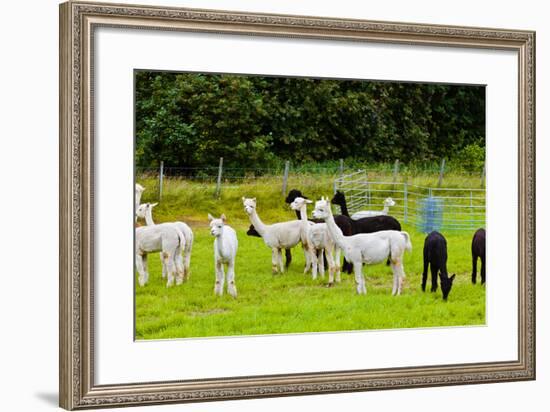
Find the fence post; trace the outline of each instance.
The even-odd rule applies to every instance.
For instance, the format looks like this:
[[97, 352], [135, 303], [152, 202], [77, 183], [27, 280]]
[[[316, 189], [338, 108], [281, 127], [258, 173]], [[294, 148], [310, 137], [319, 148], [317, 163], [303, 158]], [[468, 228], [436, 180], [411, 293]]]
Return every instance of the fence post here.
[[162, 161], [160, 162], [159, 179], [159, 192], [158, 196], [159, 198], [159, 202], [162, 198], [163, 185], [164, 169], [164, 162]]
[[216, 198], [219, 198], [221, 190], [221, 182], [223, 166], [223, 157], [220, 157], [219, 162], [219, 167], [215, 194]]
[[400, 160], [396, 159], [394, 164], [393, 177], [393, 182], [395, 185], [395, 181], [396, 182], [399, 169], [399, 161]]
[[481, 175], [481, 187], [484, 187], [485, 185], [486, 168], [486, 166], [485, 161], [484, 163]]
[[443, 158], [441, 162], [439, 177], [438, 183], [438, 187], [440, 187], [442, 183], [444, 173], [445, 165], [445, 158]]
[[404, 182], [404, 222], [407, 223], [408, 221], [408, 183], [406, 182]]
[[284, 171], [282, 189], [282, 195], [285, 196], [287, 189], [288, 176], [289, 172], [289, 168], [290, 162], [288, 161], [285, 162], [285, 167]]

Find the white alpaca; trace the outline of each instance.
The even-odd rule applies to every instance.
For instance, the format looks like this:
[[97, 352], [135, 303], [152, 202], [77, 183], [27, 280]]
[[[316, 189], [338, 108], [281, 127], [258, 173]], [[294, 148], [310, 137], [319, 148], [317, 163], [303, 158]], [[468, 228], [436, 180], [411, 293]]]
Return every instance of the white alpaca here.
[[216, 278], [214, 291], [216, 295], [222, 296], [225, 277], [224, 272], [224, 264], [227, 264], [227, 291], [232, 297], [237, 297], [237, 291], [235, 281], [235, 261], [238, 245], [237, 235], [234, 229], [225, 224], [226, 218], [224, 214], [218, 219], [208, 214], [208, 218], [210, 222], [211, 234], [215, 236], [214, 245], [215, 268]]
[[341, 248], [347, 261], [353, 264], [355, 276], [356, 288], [358, 294], [366, 294], [366, 285], [362, 270], [363, 263], [370, 265], [385, 262], [389, 256], [393, 273], [393, 285], [392, 294], [397, 295], [401, 294], [402, 286], [405, 275], [403, 267], [403, 257], [405, 251], [411, 251], [412, 247], [408, 233], [390, 230], [371, 233], [363, 233], [345, 237], [339, 227], [335, 224], [329, 200], [323, 198], [316, 202], [313, 216], [320, 219], [324, 219], [327, 224], [328, 229], [337, 246]]
[[[188, 280], [190, 275], [190, 264], [194, 235], [192, 230], [188, 225], [183, 222], [178, 221], [168, 223], [175, 225], [183, 233], [185, 240], [185, 245], [182, 247], [183, 259], [181, 254], [175, 258], [179, 260], [178, 264], [183, 267], [183, 276], [184, 280]], [[144, 203], [137, 208], [136, 217], [145, 219], [147, 225], [150, 226], [155, 225], [152, 215], [152, 209], [159, 203]], [[162, 278], [166, 278], [166, 274], [165, 267], [163, 266]]]
[[[298, 196], [289, 206], [294, 210], [299, 210], [301, 219], [303, 232], [305, 232], [307, 240], [307, 248], [312, 264], [312, 278], [316, 280], [318, 268], [324, 278], [324, 269], [323, 251], [325, 254], [329, 268], [329, 284], [331, 285], [334, 280], [334, 274], [336, 270], [336, 265], [333, 257], [333, 253], [335, 245], [329, 233], [325, 223], [311, 224], [307, 218], [307, 205], [313, 202]], [[338, 281], [340, 281], [338, 273]]]
[[140, 286], [144, 286], [148, 281], [149, 276], [147, 266], [147, 255], [150, 253], [160, 252], [163, 266], [166, 270], [168, 279], [167, 283], [167, 287], [173, 286], [175, 276], [177, 285], [181, 284], [183, 280], [183, 267], [181, 267], [176, 257], [181, 254], [181, 247], [186, 243], [182, 233], [176, 226], [169, 224], [161, 224], [152, 226], [144, 226], [136, 228], [135, 247], [136, 267], [139, 274], [139, 282]]
[[[137, 210], [140, 204], [141, 197], [143, 192], [145, 189], [144, 187], [139, 184], [136, 183], [135, 186], [135, 212], [137, 215]], [[137, 216], [136, 214], [135, 219], [137, 222]]]
[[265, 244], [272, 249], [272, 269], [273, 273], [284, 272], [284, 268], [282, 256], [282, 250], [296, 246], [301, 241], [302, 229], [301, 221], [297, 220], [277, 223], [270, 225], [265, 225], [260, 219], [256, 211], [256, 198], [242, 198], [245, 211], [248, 215], [251, 223], [263, 239]]
[[389, 197], [384, 200], [383, 206], [384, 204], [383, 210], [379, 211], [361, 211], [354, 213], [351, 217], [352, 219], [357, 220], [362, 218], [369, 217], [384, 215], [387, 215], [389, 211], [389, 207], [395, 206], [395, 201], [390, 197]]

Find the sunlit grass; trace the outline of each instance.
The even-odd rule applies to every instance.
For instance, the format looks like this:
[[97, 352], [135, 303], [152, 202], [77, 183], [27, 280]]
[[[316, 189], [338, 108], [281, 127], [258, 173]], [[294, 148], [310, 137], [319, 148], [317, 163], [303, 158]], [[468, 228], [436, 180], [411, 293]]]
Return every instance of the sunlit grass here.
[[[342, 274], [342, 283], [330, 288], [325, 287], [326, 278], [314, 280], [303, 274], [304, 258], [300, 248], [293, 249], [293, 262], [287, 273], [280, 275], [271, 275], [271, 253], [261, 239], [246, 236], [247, 220], [242, 218], [242, 207], [227, 207], [230, 223], [238, 231], [239, 249], [236, 265], [236, 279], [239, 296], [235, 299], [225, 293], [221, 298], [214, 295], [213, 240], [208, 231], [205, 220], [194, 222], [195, 240], [191, 265], [192, 271], [190, 280], [182, 285], [167, 289], [161, 276], [160, 263], [157, 253], [149, 257], [150, 282], [144, 287], [136, 286], [136, 339], [153, 339], [310, 332], [449, 326], [480, 325], [485, 324], [485, 289], [479, 285], [471, 285], [469, 247], [471, 239], [469, 233], [447, 233], [449, 252], [448, 270], [458, 275], [447, 303], [442, 300], [440, 291], [433, 293], [420, 291], [423, 236], [411, 227], [404, 227], [412, 236], [413, 252], [405, 256], [406, 280], [402, 296], [391, 297], [392, 274], [390, 268], [382, 264], [365, 267], [368, 295], [356, 296], [353, 276]], [[220, 213], [221, 207], [212, 202], [213, 213]], [[203, 213], [193, 215], [198, 219]]]

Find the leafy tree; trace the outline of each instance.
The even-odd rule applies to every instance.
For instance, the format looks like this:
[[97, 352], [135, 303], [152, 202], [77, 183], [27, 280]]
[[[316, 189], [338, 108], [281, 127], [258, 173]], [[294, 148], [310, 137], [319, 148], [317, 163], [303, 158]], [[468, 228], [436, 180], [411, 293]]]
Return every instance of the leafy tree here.
[[229, 167], [265, 167], [286, 158], [294, 162], [334, 160], [340, 158], [358, 159], [371, 162], [400, 160], [404, 162], [430, 161], [444, 157], [450, 160], [471, 144], [482, 149], [485, 144], [485, 87], [471, 86], [325, 79], [156, 72], [141, 71], [136, 74], [136, 157], [138, 166], [156, 166], [162, 160], [170, 166], [201, 167], [215, 165], [221, 155]]

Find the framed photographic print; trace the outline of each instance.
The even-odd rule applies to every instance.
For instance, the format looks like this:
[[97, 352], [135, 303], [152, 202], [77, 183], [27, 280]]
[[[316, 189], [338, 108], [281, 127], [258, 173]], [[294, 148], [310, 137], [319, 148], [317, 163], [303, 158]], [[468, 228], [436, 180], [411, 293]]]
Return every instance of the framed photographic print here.
[[458, 27], [70, 1], [60, 6], [60, 405], [67, 409], [187, 402], [524, 380], [535, 379], [535, 95], [535, 33], [530, 31]]

